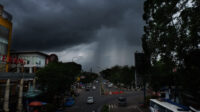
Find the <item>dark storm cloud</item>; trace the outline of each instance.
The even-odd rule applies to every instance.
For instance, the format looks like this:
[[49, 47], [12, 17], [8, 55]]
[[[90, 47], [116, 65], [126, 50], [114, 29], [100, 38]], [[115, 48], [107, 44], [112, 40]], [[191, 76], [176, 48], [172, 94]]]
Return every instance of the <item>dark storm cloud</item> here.
[[[12, 49], [29, 50], [60, 50], [81, 44], [86, 44], [94, 42], [99, 40], [102, 44], [110, 37], [104, 38], [100, 36], [104, 36], [102, 29], [114, 29], [113, 33], [119, 32], [119, 35], [116, 40], [117, 41], [125, 40], [125, 42], [129, 47], [134, 46], [139, 46], [141, 43], [140, 38], [142, 34], [142, 12], [143, 0], [1, 0], [0, 3], [4, 5], [5, 9], [13, 15], [13, 23], [14, 27], [13, 32]], [[101, 51], [100, 45], [97, 51]], [[113, 37], [109, 39], [116, 39]], [[105, 39], [103, 40], [99, 38]]]

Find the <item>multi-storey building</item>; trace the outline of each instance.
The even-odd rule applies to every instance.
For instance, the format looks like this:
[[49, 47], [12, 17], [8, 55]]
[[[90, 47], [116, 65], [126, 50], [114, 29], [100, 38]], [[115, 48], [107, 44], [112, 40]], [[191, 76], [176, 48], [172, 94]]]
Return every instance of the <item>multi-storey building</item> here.
[[34, 73], [40, 68], [46, 67], [45, 66], [47, 63], [48, 65], [49, 55], [45, 54], [45, 53], [33, 51], [29, 52], [30, 51], [17, 52], [13, 52], [12, 50], [11, 54], [11, 58], [14, 59], [22, 59], [24, 63], [23, 64], [19, 63], [15, 63], [11, 64], [11, 66], [9, 70], [11, 71], [9, 72], [21, 72], [30, 73]]
[[10, 49], [11, 40], [12, 30], [12, 17], [9, 13], [5, 11], [2, 5], [0, 5], [0, 72], [8, 72], [8, 62], [9, 58], [8, 58], [10, 55], [9, 51]]

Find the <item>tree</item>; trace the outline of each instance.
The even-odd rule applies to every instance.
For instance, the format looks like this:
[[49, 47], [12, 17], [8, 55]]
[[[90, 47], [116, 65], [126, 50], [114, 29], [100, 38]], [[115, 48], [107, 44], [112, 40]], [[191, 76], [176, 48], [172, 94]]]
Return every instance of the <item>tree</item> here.
[[151, 74], [152, 72], [149, 82], [150, 82], [150, 86], [154, 89], [153, 90], [158, 91], [163, 87], [167, 87], [165, 86], [172, 87], [170, 86], [174, 85], [174, 77], [175, 77], [173, 73], [170, 71], [168, 71], [167, 66], [169, 65], [167, 65], [161, 61], [159, 61], [154, 64], [154, 65], [151, 69]]
[[[152, 80], [151, 82], [157, 89], [160, 88], [159, 84], [160, 85], [174, 85], [183, 88], [194, 95], [191, 96], [200, 96], [196, 94], [200, 78], [199, 76], [200, 70], [198, 66], [190, 59], [192, 57], [198, 64], [200, 62], [196, 57], [199, 55], [193, 52], [199, 50], [200, 44], [200, 17], [199, 13], [200, 7], [200, 1], [198, 0], [146, 0], [144, 4], [144, 13], [143, 18], [147, 24], [144, 27], [144, 34], [142, 38], [143, 46], [144, 53], [151, 57], [152, 65], [151, 74], [152, 72]], [[174, 80], [166, 82], [164, 79], [164, 84], [160, 80], [165, 77], [173, 79]], [[176, 73], [172, 73], [172, 71], [175, 67], [177, 69]], [[156, 80], [158, 84], [155, 84]], [[173, 74], [173, 77], [170, 76]], [[156, 85], [159, 87], [157, 88]]]
[[84, 72], [80, 74], [82, 75], [80, 76], [84, 76], [85, 78], [80, 80], [80, 82], [86, 83], [90, 83], [95, 80], [98, 76], [98, 74], [90, 72]]
[[115, 84], [122, 83], [127, 87], [129, 87], [129, 89], [132, 85], [134, 80], [135, 68], [136, 67], [120, 66], [115, 66], [111, 68], [109, 68], [100, 72], [103, 76], [106, 80], [107, 79]]
[[68, 63], [63, 63], [59, 62], [57, 63], [51, 63], [49, 64], [44, 68], [40, 70], [36, 73], [37, 81], [38, 82], [40, 87], [48, 97], [49, 98], [53, 100], [52, 98], [57, 95], [61, 95], [62, 94], [67, 90], [69, 91], [72, 84], [75, 80], [75, 77], [79, 75], [81, 71], [81, 65], [72, 62]]
[[[200, 20], [200, 15], [198, 14], [200, 9], [199, 1], [197, 0], [164, 0], [160, 1], [152, 0], [146, 0], [144, 4], [144, 13], [143, 18], [146, 22], [146, 25], [144, 27], [144, 31], [145, 33], [142, 38], [143, 46], [144, 53], [151, 56], [153, 64], [158, 60], [161, 60], [168, 65], [169, 65], [169, 69], [173, 69], [176, 66], [184, 66], [184, 59], [188, 52], [189, 51], [193, 49], [197, 49], [199, 47], [200, 39], [200, 25], [199, 18]], [[191, 2], [193, 3], [188, 3]], [[188, 5], [191, 4], [193, 5]]]

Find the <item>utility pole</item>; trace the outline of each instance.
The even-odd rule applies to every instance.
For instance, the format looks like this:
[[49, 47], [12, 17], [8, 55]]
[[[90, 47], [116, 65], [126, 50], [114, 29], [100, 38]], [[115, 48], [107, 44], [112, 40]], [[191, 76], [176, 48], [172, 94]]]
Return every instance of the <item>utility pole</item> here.
[[10, 88], [10, 79], [7, 79], [6, 83], [5, 94], [4, 99], [4, 103], [3, 108], [4, 112], [9, 112], [9, 102]]
[[23, 85], [24, 81], [23, 77], [20, 81], [19, 93], [18, 104], [17, 108], [17, 112], [22, 112], [23, 106], [22, 102], [23, 94]]
[[137, 73], [135, 68], [135, 89], [139, 88], [137, 86]]

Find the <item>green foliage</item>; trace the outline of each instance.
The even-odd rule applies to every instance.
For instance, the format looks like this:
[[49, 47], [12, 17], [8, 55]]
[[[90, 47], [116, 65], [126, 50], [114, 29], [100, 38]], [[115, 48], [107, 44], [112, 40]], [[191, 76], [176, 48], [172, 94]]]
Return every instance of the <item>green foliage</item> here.
[[144, 31], [145, 33], [142, 38], [143, 46], [144, 53], [151, 56], [153, 62], [156, 62], [157, 60], [161, 60], [168, 65], [169, 70], [175, 67], [175, 66], [179, 66], [183, 67], [184, 66], [184, 62], [185, 56], [189, 53], [187, 52], [194, 49], [198, 49], [198, 45], [200, 44], [200, 26], [200, 20], [199, 22], [200, 17], [199, 13], [200, 7], [198, 0], [193, 0], [193, 6], [188, 6], [188, 4], [189, 0], [166, 0], [160, 1], [150, 0], [146, 0], [144, 4], [144, 13], [143, 18], [146, 22], [146, 25], [144, 27]]
[[64, 93], [65, 91], [70, 89], [71, 85], [75, 80], [75, 78], [81, 71], [81, 65], [74, 63], [62, 63], [58, 62], [60, 63], [51, 63], [49, 64], [44, 68], [40, 70], [36, 73], [37, 81], [39, 84], [41, 89], [46, 93], [48, 94], [46, 95], [50, 97]]
[[102, 109], [101, 108], [101, 112], [109, 112], [109, 108], [108, 105], [104, 105]]
[[98, 74], [90, 72], [82, 72], [81, 75], [82, 76], [86, 77], [85, 78], [80, 80], [80, 82], [86, 83], [90, 83], [95, 80], [98, 76]]
[[101, 90], [101, 95], [104, 95], [105, 90], [104, 89], [102, 85], [101, 84], [100, 92]]
[[174, 82], [175, 74], [172, 73], [172, 71], [168, 71], [167, 67], [169, 66], [164, 63], [160, 61], [159, 62], [155, 63], [153, 67], [151, 69], [151, 73], [153, 74], [150, 74], [150, 79], [149, 77], [150, 81], [149, 80], [150, 84], [150, 85], [153, 89], [153, 90], [157, 91], [161, 88], [167, 86], [171, 86], [175, 84]]
[[100, 72], [102, 74], [104, 78], [109, 80], [115, 84], [122, 83], [126, 85], [124, 86], [129, 86], [129, 87], [131, 86], [133, 81], [134, 81], [135, 68], [133, 67], [124, 66], [124, 67], [119, 66], [115, 66], [109, 69], [104, 70]]
[[[144, 31], [145, 33], [142, 38], [142, 43], [143, 49], [145, 54], [151, 56], [152, 65], [151, 72], [151, 86], [156, 90], [163, 86], [167, 86], [174, 85], [174, 86], [184, 88], [184, 90], [196, 97], [196, 99], [200, 99], [198, 91], [200, 91], [199, 83], [200, 77], [200, 66], [196, 63], [200, 63], [199, 57], [200, 51], [198, 54], [195, 50], [199, 50], [200, 40], [200, 13], [199, 15], [200, 7], [200, 1], [198, 0], [156, 0], [146, 0], [144, 4], [144, 13], [143, 18], [147, 24], [144, 27]], [[175, 67], [178, 71], [175, 73], [171, 72]], [[190, 57], [190, 59], [187, 58]]]

